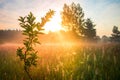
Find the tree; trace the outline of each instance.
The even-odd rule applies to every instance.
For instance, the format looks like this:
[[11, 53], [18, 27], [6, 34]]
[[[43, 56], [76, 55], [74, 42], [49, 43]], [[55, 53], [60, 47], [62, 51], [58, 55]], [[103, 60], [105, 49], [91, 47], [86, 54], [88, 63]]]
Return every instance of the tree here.
[[61, 12], [62, 20], [62, 25], [69, 31], [70, 31], [75, 34], [80, 36], [81, 35], [82, 37], [83, 31], [84, 20], [83, 17], [84, 19], [84, 14], [82, 8], [81, 9], [80, 4], [77, 4], [73, 3], [70, 5], [64, 4], [63, 11]]
[[91, 20], [91, 19], [88, 18], [85, 22], [83, 33], [85, 38], [88, 40], [94, 40], [96, 36], [96, 29], [94, 29], [95, 26]]
[[38, 59], [37, 55], [37, 51], [34, 49], [34, 45], [37, 43], [39, 43], [38, 38], [38, 34], [40, 34], [43, 29], [42, 27], [46, 24], [46, 21], [47, 23], [52, 16], [53, 16], [54, 12], [55, 11], [51, 10], [47, 13], [46, 12], [46, 16], [42, 18], [41, 23], [38, 22], [38, 23], [35, 22], [35, 18], [36, 19], [32, 13], [31, 14], [31, 11], [29, 15], [25, 17], [21, 17], [18, 19], [20, 22], [20, 26], [24, 29], [23, 31], [23, 35], [27, 36], [26, 37], [26, 39], [22, 42], [24, 43], [24, 47], [20, 48], [18, 48], [16, 52], [17, 52], [17, 54], [19, 57], [22, 62], [23, 60], [24, 65], [24, 69], [28, 76], [30, 80], [32, 80], [32, 78], [30, 74], [30, 70], [31, 66], [36, 66], [37, 64], [37, 57]]
[[96, 42], [100, 42], [101, 39], [100, 36], [96, 36], [95, 39]]
[[119, 31], [117, 26], [114, 26], [112, 32], [114, 32], [110, 35], [113, 35], [111, 37], [111, 41], [114, 42], [120, 42], [120, 31]]
[[105, 43], [111, 41], [108, 39], [110, 38], [105, 35], [103, 35], [101, 40], [103, 40], [101, 41]]

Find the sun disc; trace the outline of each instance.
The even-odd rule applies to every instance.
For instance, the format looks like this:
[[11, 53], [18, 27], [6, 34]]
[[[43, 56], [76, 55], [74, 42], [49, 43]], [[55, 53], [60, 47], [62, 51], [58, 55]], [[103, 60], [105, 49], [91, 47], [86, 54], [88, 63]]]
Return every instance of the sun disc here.
[[60, 14], [56, 13], [51, 19], [50, 21], [46, 23], [44, 27], [45, 31], [46, 32], [52, 31], [50, 32], [56, 32], [62, 30], [62, 28], [60, 24], [61, 21]]

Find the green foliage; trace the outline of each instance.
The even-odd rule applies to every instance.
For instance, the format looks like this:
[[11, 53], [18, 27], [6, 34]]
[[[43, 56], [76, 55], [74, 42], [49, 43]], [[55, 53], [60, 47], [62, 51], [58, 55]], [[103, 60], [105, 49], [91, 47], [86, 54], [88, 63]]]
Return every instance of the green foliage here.
[[41, 21], [40, 25], [39, 23], [40, 27], [38, 27], [38, 29], [39, 31], [41, 26], [42, 27], [46, 24], [46, 22], [50, 21], [50, 19], [54, 14], [56, 12], [50, 9], [49, 12], [46, 13], [45, 17], [43, 17], [42, 16]]
[[20, 25], [23, 29], [23, 35], [27, 36], [25, 37], [27, 38], [23, 41], [24, 47], [20, 48], [17, 49], [17, 55], [19, 56], [20, 60], [24, 62], [24, 69], [26, 72], [29, 78], [32, 80], [32, 78], [29, 71], [30, 71], [30, 67], [32, 66], [36, 66], [37, 65], [37, 61], [38, 57], [37, 56], [37, 52], [34, 48], [34, 45], [38, 43], [39, 43], [38, 38], [38, 34], [40, 34], [43, 29], [42, 27], [47, 23], [45, 22], [48, 22], [52, 16], [53, 16], [54, 12], [55, 11], [51, 10], [47, 13], [46, 13], [45, 17], [41, 18], [42, 20], [40, 24], [39, 22], [37, 23], [35, 22], [35, 18], [36, 19], [31, 12], [30, 12], [28, 16], [24, 17], [20, 17], [18, 20], [20, 21]]
[[91, 19], [88, 18], [85, 22], [83, 33], [85, 38], [88, 40], [94, 40], [96, 36], [96, 29], [94, 29], [95, 26], [91, 20]]
[[116, 34], [120, 34], [120, 31], [119, 31], [117, 26], [114, 26], [112, 32]]
[[111, 37], [110, 37], [112, 42], [120, 42], [120, 31], [119, 31], [117, 26], [114, 26], [112, 31], [113, 33]]
[[64, 4], [63, 10], [61, 14], [62, 18], [62, 24], [66, 29], [76, 35], [73, 36], [81, 37], [84, 38], [89, 41], [90, 39], [90, 41], [95, 39], [96, 37], [96, 29], [94, 29], [95, 25], [93, 23], [89, 18], [85, 21], [84, 18], [84, 13], [81, 7], [80, 8], [80, 4], [71, 3], [73, 4], [70, 5]]
[[84, 16], [84, 14], [82, 8], [81, 9], [80, 4], [71, 3], [73, 4], [70, 5], [64, 4], [63, 10], [61, 14], [62, 18], [62, 25], [68, 30], [76, 34], [77, 35], [82, 35], [83, 33], [83, 32], [84, 18], [83, 20]]

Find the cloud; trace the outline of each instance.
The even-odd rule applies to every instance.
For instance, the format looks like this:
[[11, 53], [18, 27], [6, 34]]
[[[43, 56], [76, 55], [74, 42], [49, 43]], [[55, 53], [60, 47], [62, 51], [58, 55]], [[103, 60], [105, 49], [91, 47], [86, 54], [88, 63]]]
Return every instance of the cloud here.
[[30, 12], [30, 11], [34, 10], [34, 8], [32, 4], [34, 2], [32, 2], [34, 0], [30, 0], [32, 1], [30, 2], [29, 3], [25, 0], [2, 0], [0, 3], [1, 4], [3, 5], [0, 5], [1, 6], [0, 9], [0, 27], [3, 29], [7, 28], [5, 29], [10, 28], [18, 28], [18, 23], [17, 18], [18, 20], [19, 16], [24, 16]]
[[85, 12], [85, 18], [91, 18], [96, 25], [97, 33], [99, 35], [107, 34], [108, 35], [110, 34], [113, 26], [114, 25], [120, 26], [120, 15], [119, 17], [120, 12], [119, 7], [120, 9], [120, 0], [0, 0], [0, 28], [5, 28], [3, 29], [12, 28], [19, 28], [18, 21], [16, 20], [20, 17], [18, 16], [23, 16], [27, 15], [30, 11], [33, 12], [33, 13], [36, 17], [40, 19], [40, 17], [44, 16], [46, 12], [50, 9], [54, 9], [54, 10], [58, 11], [62, 10], [64, 3], [71, 4], [72, 2], [79, 3], [80, 3], [81, 7], [82, 7], [84, 12]]
[[[40, 17], [40, 16], [44, 16], [45, 14], [49, 9], [59, 10], [62, 8], [59, 6], [63, 6], [62, 3], [63, 5], [64, 1], [56, 0], [48, 0], [50, 1], [46, 0], [41, 1], [43, 0], [1, 0], [0, 3], [0, 21], [1, 25], [3, 22], [4, 24], [9, 23], [10, 25], [15, 24], [16, 24], [17, 19], [19, 16], [23, 16], [27, 15], [30, 11], [34, 13], [36, 17], [37, 16]], [[67, 0], [64, 2], [68, 2]]]

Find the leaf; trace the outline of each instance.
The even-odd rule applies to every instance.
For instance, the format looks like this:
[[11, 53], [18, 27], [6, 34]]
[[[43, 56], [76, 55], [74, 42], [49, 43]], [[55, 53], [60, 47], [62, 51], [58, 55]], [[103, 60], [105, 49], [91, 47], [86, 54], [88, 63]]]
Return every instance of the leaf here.
[[18, 48], [17, 51], [17, 56], [19, 56], [21, 61], [22, 60], [24, 59], [24, 55], [22, 50], [24, 49], [22, 48]]
[[19, 21], [23, 23], [24, 23], [25, 17], [21, 17], [21, 15], [18, 20]]

